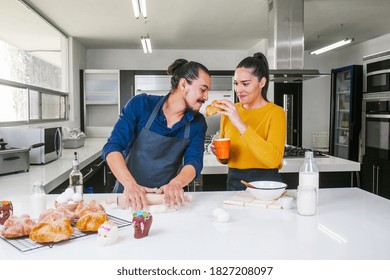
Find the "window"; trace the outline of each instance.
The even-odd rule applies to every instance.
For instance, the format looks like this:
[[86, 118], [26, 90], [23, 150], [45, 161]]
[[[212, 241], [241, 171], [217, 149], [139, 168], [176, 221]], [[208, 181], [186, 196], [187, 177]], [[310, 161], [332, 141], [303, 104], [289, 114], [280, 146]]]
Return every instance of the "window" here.
[[0, 62], [0, 124], [40, 122], [58, 120], [63, 120], [67, 119], [68, 87], [68, 79], [67, 75], [68, 63], [68, 37], [50, 24], [23, 1], [6, 1], [0, 10]]

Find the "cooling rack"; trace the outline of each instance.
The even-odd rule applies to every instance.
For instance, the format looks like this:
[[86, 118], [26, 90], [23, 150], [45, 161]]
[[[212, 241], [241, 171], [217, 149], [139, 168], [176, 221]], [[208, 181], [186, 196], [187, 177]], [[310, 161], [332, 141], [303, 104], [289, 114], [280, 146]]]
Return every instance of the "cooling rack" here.
[[[0, 235], [0, 238], [15, 248], [22, 252], [27, 252], [31, 251], [45, 247], [49, 247], [51, 248], [56, 244], [54, 243], [46, 244], [38, 243], [32, 240], [27, 236], [19, 238], [11, 239], [7, 239]], [[107, 214], [108, 219], [116, 223], [119, 229], [120, 228], [132, 225], [131, 221], [126, 220]], [[92, 234], [96, 234], [96, 232], [82, 232], [76, 228], [74, 228], [74, 232], [71, 236], [67, 241], [69, 241], [87, 236]]]

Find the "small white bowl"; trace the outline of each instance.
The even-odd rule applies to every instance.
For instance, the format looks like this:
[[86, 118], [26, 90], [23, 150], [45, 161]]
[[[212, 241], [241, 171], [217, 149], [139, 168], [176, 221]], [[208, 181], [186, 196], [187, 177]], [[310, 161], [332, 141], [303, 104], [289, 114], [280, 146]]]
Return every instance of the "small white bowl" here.
[[285, 190], [287, 186], [285, 183], [273, 181], [256, 181], [252, 182], [248, 182], [256, 188], [253, 188], [249, 187], [246, 189], [258, 199], [260, 200], [267, 201], [273, 200], [277, 198], [281, 195], [282, 195]]

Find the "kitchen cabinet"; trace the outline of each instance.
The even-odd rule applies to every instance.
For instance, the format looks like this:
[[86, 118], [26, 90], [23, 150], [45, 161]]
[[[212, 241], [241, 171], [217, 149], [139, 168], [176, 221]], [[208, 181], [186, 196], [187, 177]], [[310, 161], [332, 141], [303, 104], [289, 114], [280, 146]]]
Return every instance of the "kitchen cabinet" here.
[[383, 160], [364, 155], [363, 159], [362, 170], [361, 178], [362, 176], [362, 188], [368, 191], [383, 197], [390, 199], [390, 161], [386, 160]]
[[[320, 188], [335, 188], [350, 187], [358, 185], [355, 172], [338, 172], [319, 172], [319, 184]], [[299, 173], [298, 172], [294, 173], [280, 173], [283, 182], [287, 184], [287, 189], [296, 189], [299, 184]]]
[[81, 108], [82, 116], [81, 129], [90, 137], [107, 137], [110, 133], [114, 125], [118, 118], [120, 111], [120, 94], [119, 90], [120, 86], [120, 81], [119, 70], [82, 70], [81, 77]]

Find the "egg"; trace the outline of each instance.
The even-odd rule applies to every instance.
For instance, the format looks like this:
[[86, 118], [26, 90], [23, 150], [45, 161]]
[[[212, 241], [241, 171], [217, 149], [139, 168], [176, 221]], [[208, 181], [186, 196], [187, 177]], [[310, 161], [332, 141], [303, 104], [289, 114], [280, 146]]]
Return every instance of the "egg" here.
[[70, 200], [66, 203], [69, 204], [67, 205], [74, 204], [76, 203], [72, 200]]
[[220, 222], [228, 222], [230, 218], [230, 217], [229, 213], [225, 210], [221, 208], [215, 208], [212, 213], [215, 218]]
[[82, 195], [79, 193], [74, 193], [74, 195], [72, 197], [73, 202], [77, 203], [81, 201], [82, 201]]
[[72, 199], [73, 196], [75, 192], [74, 191], [72, 188], [68, 188], [62, 193], [68, 197], [68, 199]]
[[67, 203], [69, 199], [68, 198], [68, 197], [63, 194], [62, 194], [58, 196], [57, 195], [56, 202], [62, 204]]

